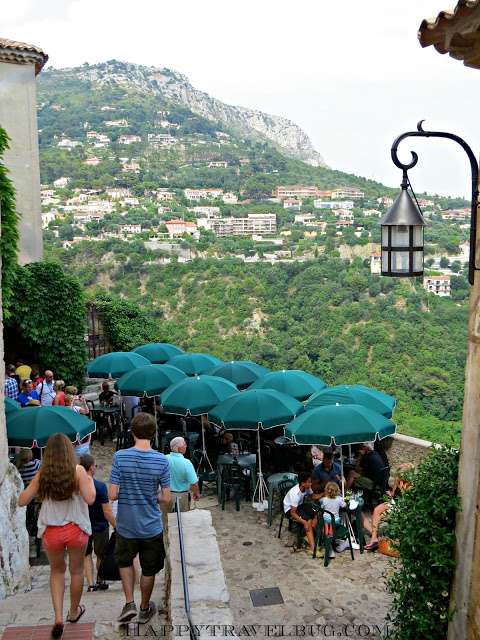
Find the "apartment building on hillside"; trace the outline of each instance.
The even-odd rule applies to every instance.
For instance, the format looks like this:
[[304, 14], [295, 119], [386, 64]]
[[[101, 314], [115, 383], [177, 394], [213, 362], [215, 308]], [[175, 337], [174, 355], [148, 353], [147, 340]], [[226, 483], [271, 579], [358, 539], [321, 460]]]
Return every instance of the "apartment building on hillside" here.
[[317, 197], [317, 188], [313, 186], [308, 187], [306, 186], [295, 185], [291, 186], [277, 186], [273, 193], [276, 198], [280, 198], [299, 199], [310, 197]]
[[425, 276], [423, 285], [425, 290], [441, 297], [447, 296], [451, 296], [450, 280], [450, 276], [446, 275], [440, 276]]
[[348, 187], [340, 187], [332, 190], [331, 198], [351, 198], [355, 199], [364, 197], [364, 192], [363, 192], [356, 188]]
[[211, 230], [219, 237], [232, 236], [247, 236], [255, 234], [260, 235], [268, 235], [276, 233], [276, 214], [250, 214], [245, 218], [226, 218], [204, 219], [198, 220], [198, 225]]

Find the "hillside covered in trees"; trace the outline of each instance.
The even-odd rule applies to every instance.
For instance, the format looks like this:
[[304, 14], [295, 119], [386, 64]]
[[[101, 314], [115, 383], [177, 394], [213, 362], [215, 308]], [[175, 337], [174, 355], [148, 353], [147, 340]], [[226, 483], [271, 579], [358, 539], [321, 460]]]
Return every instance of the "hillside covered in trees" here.
[[63, 253], [65, 271], [79, 276], [87, 287], [87, 298], [129, 302], [143, 317], [149, 328], [142, 336], [123, 322], [113, 345], [119, 349], [132, 349], [145, 338], [170, 342], [190, 351], [204, 351], [225, 360], [250, 359], [271, 369], [297, 368], [317, 375], [329, 384], [365, 384], [397, 397], [396, 420], [402, 432], [438, 442], [450, 442], [461, 421], [466, 350], [467, 304], [427, 294], [418, 282], [373, 277], [358, 257], [351, 261], [328, 255], [306, 262], [246, 264], [236, 259], [196, 259], [190, 264], [171, 263], [163, 266], [120, 259], [102, 243], [83, 242], [77, 253]]

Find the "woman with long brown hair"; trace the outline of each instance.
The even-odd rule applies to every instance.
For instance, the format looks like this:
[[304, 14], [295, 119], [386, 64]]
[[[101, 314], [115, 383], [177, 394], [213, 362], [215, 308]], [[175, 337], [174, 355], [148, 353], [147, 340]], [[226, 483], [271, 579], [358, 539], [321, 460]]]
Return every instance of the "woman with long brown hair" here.
[[86, 547], [91, 530], [88, 508], [88, 504], [93, 504], [96, 494], [93, 479], [88, 476], [84, 468], [77, 464], [73, 445], [64, 434], [57, 433], [51, 436], [47, 443], [39, 472], [34, 476], [29, 485], [20, 495], [18, 505], [25, 506], [38, 494], [42, 504], [38, 522], [38, 535], [42, 537], [42, 543], [47, 555], [51, 569], [50, 578], [50, 587], [55, 617], [55, 621], [51, 633], [52, 637], [60, 637], [63, 632], [63, 607], [66, 567], [65, 548], [68, 552], [70, 577], [70, 608], [67, 621], [73, 623], [77, 622], [86, 610], [80, 602], [84, 582], [83, 565]]

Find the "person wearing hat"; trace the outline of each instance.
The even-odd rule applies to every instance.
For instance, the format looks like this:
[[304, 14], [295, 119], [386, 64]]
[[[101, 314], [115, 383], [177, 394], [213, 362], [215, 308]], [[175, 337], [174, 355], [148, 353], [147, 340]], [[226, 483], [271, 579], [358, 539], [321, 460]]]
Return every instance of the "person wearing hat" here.
[[161, 502], [160, 505], [164, 530], [166, 530], [168, 523], [168, 513], [172, 512], [175, 506], [176, 498], [180, 498], [180, 511], [184, 512], [189, 510], [190, 506], [190, 491], [193, 491], [193, 496], [195, 501], [199, 500], [200, 495], [197, 475], [193, 466], [192, 462], [184, 457], [187, 449], [187, 445], [184, 437], [176, 437], [171, 440], [170, 445], [171, 453], [166, 456], [169, 465], [170, 473], [170, 500], [167, 502]]
[[16, 401], [19, 402], [22, 408], [27, 406], [40, 405], [39, 397], [36, 391], [37, 390], [33, 390], [32, 381], [29, 379], [22, 381], [22, 392], [17, 396]]

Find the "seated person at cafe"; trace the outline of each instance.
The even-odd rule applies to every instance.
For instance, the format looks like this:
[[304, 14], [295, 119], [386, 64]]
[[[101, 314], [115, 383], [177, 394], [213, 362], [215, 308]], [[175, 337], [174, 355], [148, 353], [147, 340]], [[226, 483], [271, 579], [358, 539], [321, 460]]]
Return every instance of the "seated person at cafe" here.
[[[314, 546], [314, 531], [317, 526], [317, 518], [316, 513], [312, 505], [304, 502], [307, 494], [314, 500], [320, 499], [323, 495], [314, 493], [311, 488], [312, 484], [311, 475], [307, 472], [300, 472], [298, 476], [298, 484], [288, 491], [284, 499], [284, 511], [287, 517], [295, 520], [303, 524], [308, 542], [313, 554]], [[324, 556], [317, 550], [316, 558]]]
[[228, 449], [229, 445], [233, 439], [233, 435], [227, 432], [224, 427], [219, 427], [209, 422], [207, 414], [202, 414], [202, 425], [204, 429], [205, 439], [207, 448], [212, 448], [216, 447], [221, 451]]
[[23, 381], [21, 387], [22, 391], [15, 400], [19, 402], [22, 408], [31, 405], [40, 405], [39, 397], [36, 391], [37, 390], [33, 390], [32, 381], [29, 379]]
[[312, 488], [315, 493], [323, 492], [328, 482], [333, 481], [340, 485], [341, 483], [341, 467], [339, 463], [334, 461], [333, 451], [327, 450], [324, 453], [322, 462], [315, 467], [312, 473]]
[[363, 443], [358, 455], [355, 470], [351, 470], [347, 477], [345, 488], [347, 490], [354, 484], [354, 488], [372, 490], [375, 477], [377, 473], [385, 466], [381, 457], [378, 453], [374, 451], [374, 442]]
[[388, 511], [392, 508], [395, 499], [404, 495], [405, 491], [409, 489], [413, 486], [406, 475], [411, 473], [414, 469], [413, 463], [409, 462], [400, 466], [397, 473], [392, 490], [387, 490], [386, 495], [391, 499], [376, 506], [372, 514], [372, 522], [370, 523], [365, 514], [362, 511], [362, 526], [371, 536], [369, 543], [364, 545], [364, 549], [373, 552], [379, 548], [379, 538], [378, 534], [380, 522]]
[[102, 382], [102, 391], [99, 395], [99, 402], [102, 407], [107, 406], [112, 407], [118, 403], [118, 396], [111, 390], [107, 381]]

